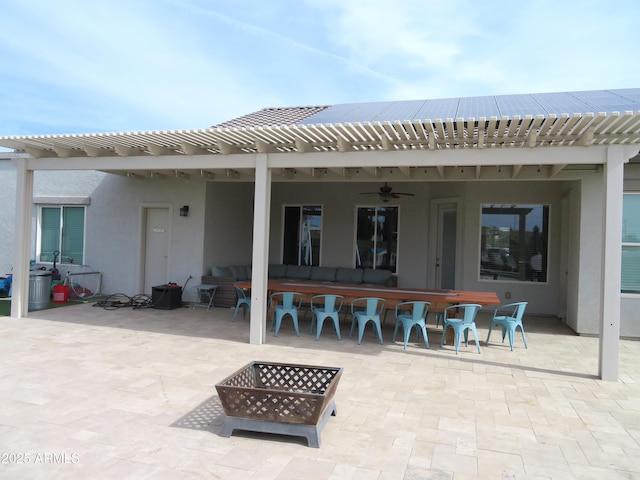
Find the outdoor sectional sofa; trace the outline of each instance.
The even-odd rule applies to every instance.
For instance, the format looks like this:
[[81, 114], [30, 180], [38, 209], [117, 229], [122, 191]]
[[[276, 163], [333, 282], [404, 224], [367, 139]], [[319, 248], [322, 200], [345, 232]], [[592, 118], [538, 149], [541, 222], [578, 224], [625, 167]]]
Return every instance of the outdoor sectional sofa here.
[[[320, 282], [329, 282], [353, 284], [396, 286], [396, 277], [388, 270], [365, 268], [325, 267], [316, 266], [271, 264], [268, 270], [269, 279], [310, 280]], [[225, 267], [212, 267], [210, 275], [202, 276], [201, 283], [205, 284], [218, 285], [213, 300], [213, 306], [226, 307], [235, 307], [237, 299], [235, 287], [236, 281], [251, 280], [251, 265], [237, 265]]]

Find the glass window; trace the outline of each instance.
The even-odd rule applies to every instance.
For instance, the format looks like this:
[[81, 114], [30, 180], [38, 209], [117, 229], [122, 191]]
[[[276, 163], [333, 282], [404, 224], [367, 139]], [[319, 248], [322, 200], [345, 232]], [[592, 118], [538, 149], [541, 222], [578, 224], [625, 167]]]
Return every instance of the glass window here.
[[57, 260], [61, 263], [78, 264], [84, 264], [84, 240], [85, 206], [62, 206], [50, 207], [41, 207], [39, 220], [40, 228], [38, 258], [40, 262], [54, 262], [55, 251], [60, 253]]
[[385, 269], [396, 273], [396, 268], [398, 233], [398, 207], [375, 206], [373, 207], [358, 207], [357, 212], [357, 219], [356, 268], [364, 268]]
[[487, 280], [507, 280], [541, 282], [547, 282], [548, 227], [549, 205], [482, 205], [481, 251], [480, 262], [480, 278]]
[[283, 258], [283, 264], [294, 265], [311, 265], [318, 266], [320, 263], [320, 251], [322, 227], [322, 206], [285, 206], [284, 215]]
[[640, 193], [630, 193], [623, 196], [623, 220], [622, 243], [622, 260], [621, 291], [624, 293], [640, 293]]

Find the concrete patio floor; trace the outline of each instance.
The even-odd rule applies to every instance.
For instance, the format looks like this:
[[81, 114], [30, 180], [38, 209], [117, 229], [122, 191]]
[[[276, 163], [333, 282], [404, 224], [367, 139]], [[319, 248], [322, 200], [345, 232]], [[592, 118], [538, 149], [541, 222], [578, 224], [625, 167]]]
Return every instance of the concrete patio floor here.
[[[473, 341], [456, 355], [452, 345], [439, 346], [441, 330], [429, 318], [429, 351], [412, 339], [406, 350], [392, 340], [391, 320], [384, 331], [385, 345], [380, 345], [369, 328], [359, 347], [343, 323], [343, 339], [338, 341], [328, 323], [319, 342], [308, 333], [309, 317], [301, 323], [301, 337], [295, 336], [291, 323], [285, 320], [278, 338], [267, 332], [267, 345], [249, 345], [248, 319], [231, 323], [232, 310], [219, 308], [162, 310], [124, 308], [112, 311], [86, 304], [32, 313], [27, 319], [0, 318], [0, 479], [128, 479], [358, 479], [617, 479], [640, 478], [640, 341], [620, 341], [620, 381], [607, 383], [597, 379], [598, 338], [578, 337], [553, 318], [525, 316], [528, 350], [517, 335], [513, 353], [494, 331], [491, 345], [485, 346], [489, 315], [483, 311], [478, 321], [482, 354], [478, 354]], [[309, 448], [304, 438], [236, 431], [229, 439], [219, 435], [224, 416], [214, 385], [252, 360], [344, 367], [335, 397], [338, 415], [330, 418], [321, 436], [321, 448]]]

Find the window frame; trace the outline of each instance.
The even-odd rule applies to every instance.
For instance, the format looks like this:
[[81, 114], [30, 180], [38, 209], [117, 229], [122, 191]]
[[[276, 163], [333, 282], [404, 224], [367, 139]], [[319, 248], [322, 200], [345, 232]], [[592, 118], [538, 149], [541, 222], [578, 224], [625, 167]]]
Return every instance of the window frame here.
[[621, 259], [622, 263], [621, 268], [620, 291], [621, 295], [629, 297], [634, 297], [636, 298], [640, 297], [640, 289], [637, 291], [625, 291], [623, 288], [622, 269], [624, 265], [624, 259], [622, 258], [622, 254], [625, 247], [629, 247], [636, 248], [640, 249], [640, 239], [636, 242], [625, 241], [624, 230], [626, 223], [625, 224], [624, 207], [624, 201], [625, 197], [630, 196], [636, 196], [640, 197], [640, 192], [635, 192], [630, 191], [626, 192], [623, 192], [623, 213], [622, 218], [623, 230], [621, 233]]
[[[43, 228], [42, 224], [43, 220], [43, 209], [59, 209], [58, 242], [58, 246], [57, 250], [60, 251], [60, 255], [56, 261], [57, 265], [85, 265], [86, 247], [87, 210], [86, 205], [70, 204], [38, 204], [36, 235], [36, 246], [35, 259], [37, 263], [46, 265], [53, 264], [53, 260], [42, 260], [42, 243]], [[62, 250], [64, 230], [64, 212], [66, 208], [82, 208], [82, 257], [78, 259], [64, 254]], [[66, 260], [69, 258], [73, 258], [72, 264]]]

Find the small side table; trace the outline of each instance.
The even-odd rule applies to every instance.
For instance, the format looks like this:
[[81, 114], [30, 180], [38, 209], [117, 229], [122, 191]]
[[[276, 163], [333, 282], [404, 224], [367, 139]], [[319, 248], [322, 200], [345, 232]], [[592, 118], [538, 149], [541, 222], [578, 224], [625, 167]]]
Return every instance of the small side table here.
[[194, 308], [199, 307], [210, 309], [213, 303], [213, 299], [218, 285], [200, 284], [193, 287], [197, 290], [197, 300], [193, 306]]

